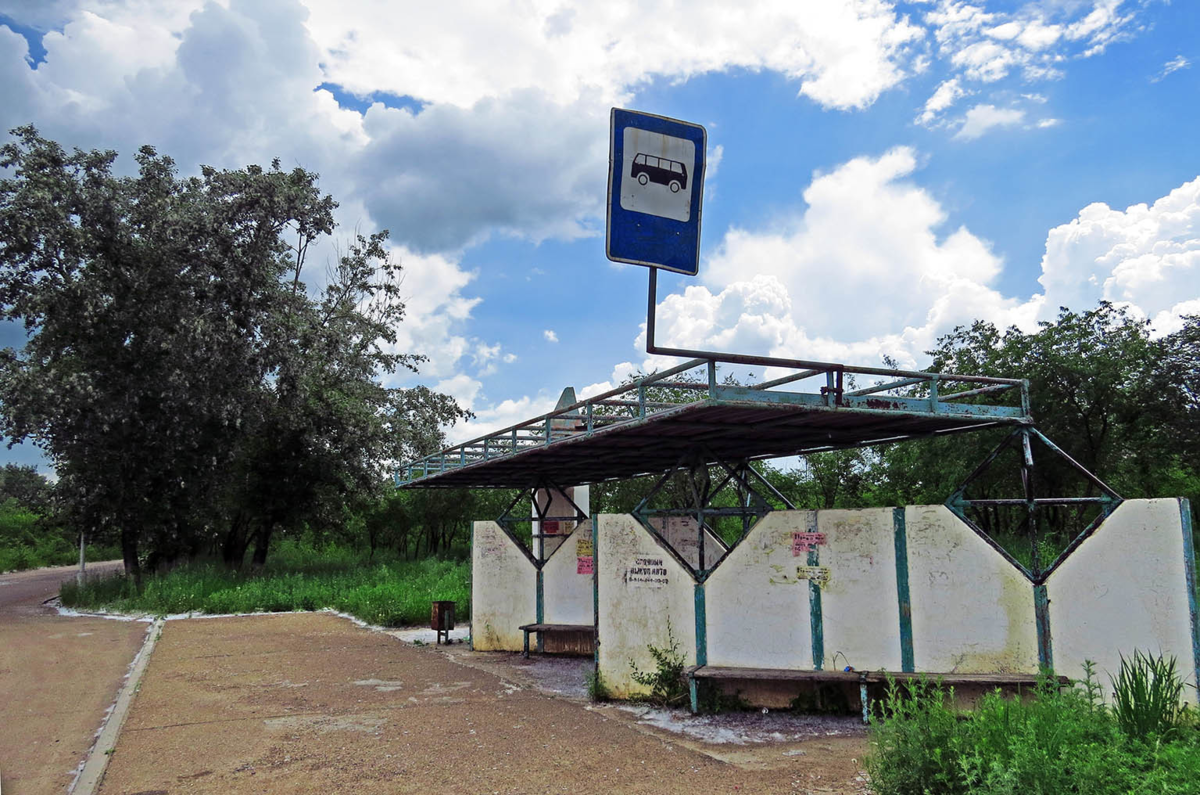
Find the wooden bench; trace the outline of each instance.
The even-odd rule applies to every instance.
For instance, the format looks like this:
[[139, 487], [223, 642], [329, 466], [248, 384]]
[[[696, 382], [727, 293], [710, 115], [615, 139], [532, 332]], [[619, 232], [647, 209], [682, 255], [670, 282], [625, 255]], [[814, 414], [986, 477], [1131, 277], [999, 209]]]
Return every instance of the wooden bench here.
[[524, 646], [523, 657], [529, 657], [530, 645], [530, 633], [537, 633], [542, 637], [550, 633], [567, 633], [594, 632], [593, 625], [552, 624], [546, 623], [530, 623], [519, 627], [524, 633]]
[[[808, 682], [858, 684], [863, 710], [863, 722], [869, 723], [870, 712], [867, 685], [886, 682], [890, 679], [897, 682], [919, 679], [940, 682], [946, 685], [993, 685], [997, 686], [1034, 685], [1040, 680], [1037, 674], [994, 674], [866, 671], [836, 671], [750, 668], [746, 667], [692, 666], [684, 670], [688, 682], [692, 713], [699, 712], [697, 680], [738, 680]], [[1065, 676], [1057, 676], [1059, 686], [1069, 685], [1071, 680]]]

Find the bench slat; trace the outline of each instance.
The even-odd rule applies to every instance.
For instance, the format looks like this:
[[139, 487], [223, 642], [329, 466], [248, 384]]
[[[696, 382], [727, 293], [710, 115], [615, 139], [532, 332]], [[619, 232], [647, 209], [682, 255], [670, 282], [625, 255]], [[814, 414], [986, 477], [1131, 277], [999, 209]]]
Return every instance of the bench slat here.
[[591, 625], [582, 625], [560, 624], [532, 623], [518, 627], [520, 630], [532, 632], [566, 632], [571, 631], [576, 632], [593, 631], [594, 627]]
[[[1039, 680], [1036, 674], [925, 673], [869, 671], [828, 671], [712, 666], [694, 666], [686, 670], [687, 675], [699, 679], [801, 681], [848, 682], [860, 682], [879, 683], [887, 681], [889, 677], [896, 681], [903, 681], [923, 678], [950, 685], [959, 684], [1006, 685], [1015, 684], [1034, 684]], [[1056, 680], [1061, 684], [1069, 684], [1069, 677], [1059, 675]]]

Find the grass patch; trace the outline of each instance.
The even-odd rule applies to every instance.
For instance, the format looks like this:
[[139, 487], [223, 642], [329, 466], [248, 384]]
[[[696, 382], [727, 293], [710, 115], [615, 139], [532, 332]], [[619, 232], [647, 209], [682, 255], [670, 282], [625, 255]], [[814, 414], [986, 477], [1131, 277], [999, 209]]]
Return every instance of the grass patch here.
[[[77, 565], [78, 561], [78, 547], [56, 537], [49, 537], [35, 543], [7, 545], [0, 545], [0, 573], [11, 571], [20, 571], [51, 566]], [[121, 557], [119, 548], [111, 545], [88, 545], [84, 551], [87, 562], [96, 562], [117, 559]]]
[[430, 559], [417, 561], [390, 560], [368, 563], [364, 554], [334, 546], [318, 549], [284, 541], [272, 556], [265, 570], [254, 574], [230, 571], [217, 563], [199, 562], [181, 566], [168, 573], [145, 577], [140, 592], [132, 580], [120, 575], [92, 580], [79, 587], [73, 582], [64, 583], [60, 596], [66, 607], [161, 615], [193, 612], [215, 614], [335, 609], [377, 626], [404, 626], [428, 623], [432, 600], [453, 600], [459, 620], [470, 618], [469, 562]]
[[[1049, 681], [1042, 682], [1033, 696], [1022, 699], [995, 692], [985, 695], [974, 710], [962, 712], [953, 708], [953, 692], [927, 680], [892, 684], [871, 728], [872, 749], [866, 761], [876, 795], [957, 795], [961, 794], [997, 795], [1079, 793], [1102, 795], [1121, 793], [1195, 793], [1200, 776], [1200, 732], [1188, 711], [1175, 711], [1166, 717], [1156, 706], [1154, 686], [1130, 687], [1147, 673], [1167, 676], [1160, 689], [1172, 690], [1178, 680], [1169, 679], [1171, 664], [1141, 654], [1139, 662], [1127, 661], [1115, 681], [1118, 706], [1124, 698], [1127, 706], [1111, 708], [1102, 703], [1094, 676], [1063, 691]], [[1123, 708], [1154, 717], [1130, 722], [1120, 713]]]

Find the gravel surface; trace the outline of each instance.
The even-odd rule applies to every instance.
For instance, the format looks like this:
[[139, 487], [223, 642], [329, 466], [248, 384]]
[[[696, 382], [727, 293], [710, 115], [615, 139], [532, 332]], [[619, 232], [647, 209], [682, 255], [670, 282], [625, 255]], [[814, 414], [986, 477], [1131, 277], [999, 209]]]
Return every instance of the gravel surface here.
[[[829, 735], [790, 729], [784, 740], [752, 743], [712, 743], [658, 727], [643, 714], [584, 701], [580, 674], [589, 661], [473, 653], [460, 644], [447, 647], [414, 646], [330, 614], [287, 615], [167, 622], [100, 792], [109, 795], [157, 792], [420, 793], [621, 793], [728, 792], [865, 793], [858, 760], [866, 746], [862, 736]], [[736, 720], [759, 722], [753, 714]]]
[[[61, 567], [0, 575], [0, 787], [5, 795], [64, 792], [73, 780], [104, 719], [145, 636], [147, 623], [61, 616], [43, 603], [57, 595], [60, 583], [75, 576], [75, 567]], [[88, 564], [88, 573], [114, 571], [120, 564]]]

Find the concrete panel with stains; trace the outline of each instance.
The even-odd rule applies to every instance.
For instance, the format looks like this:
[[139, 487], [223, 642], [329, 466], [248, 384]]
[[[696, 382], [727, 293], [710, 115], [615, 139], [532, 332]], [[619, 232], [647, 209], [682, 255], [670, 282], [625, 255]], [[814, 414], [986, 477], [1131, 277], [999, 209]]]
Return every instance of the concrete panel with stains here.
[[909, 506], [905, 511], [915, 664], [917, 671], [971, 673], [1035, 673], [1039, 670], [1033, 587], [1026, 577], [945, 506]]
[[[1057, 672], [1075, 678], [1083, 677], [1085, 659], [1095, 663], [1099, 681], [1106, 693], [1110, 690], [1109, 676], [1119, 672], [1121, 654], [1128, 658], [1135, 650], [1176, 657], [1178, 669], [1189, 682], [1195, 682], [1194, 634], [1184, 545], [1193, 543], [1185, 530], [1180, 499], [1153, 499], [1125, 501], [1048, 577], [1047, 585], [1054, 664]], [[1196, 690], [1185, 688], [1186, 701], [1196, 703]]]
[[695, 586], [691, 574], [631, 515], [598, 515], [595, 535], [599, 613], [598, 667], [605, 683], [616, 698], [625, 698], [649, 690], [633, 680], [631, 662], [643, 671], [655, 671], [655, 663], [649, 652], [648, 646], [669, 647], [668, 628], [689, 666], [695, 663]]
[[594, 621], [594, 602], [593, 573], [594, 553], [590, 519], [586, 520], [573, 530], [563, 541], [543, 566], [543, 610], [545, 623], [562, 624], [592, 625]]
[[473, 524], [472, 553], [472, 593], [471, 632], [473, 649], [483, 651], [519, 651], [523, 648], [524, 634], [518, 627], [536, 621], [536, 570], [532, 562], [495, 521], [480, 521]]
[[807, 555], [798, 558], [793, 551], [795, 530], [815, 524], [815, 511], [776, 511], [767, 515], [752, 527], [746, 537], [726, 557], [705, 583], [708, 663], [717, 666], [794, 669], [813, 669], [809, 583], [796, 577], [797, 562], [807, 563]]
[[[667, 543], [693, 568], [697, 568], [699, 560], [699, 536], [697, 520], [693, 517], [685, 516], [673, 516], [669, 517], [650, 517], [649, 524], [655, 528]], [[705, 569], [713, 569], [726, 552], [726, 545], [706, 528], [705, 533]]]
[[858, 670], [901, 670], [902, 663], [897, 580], [894, 508], [859, 510], [824, 510], [817, 513], [817, 529], [824, 537], [817, 549], [821, 566], [829, 569], [829, 580], [821, 589], [825, 670], [839, 670], [849, 665]]

